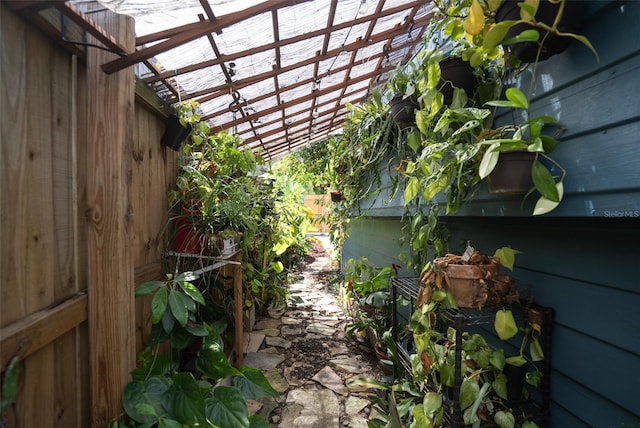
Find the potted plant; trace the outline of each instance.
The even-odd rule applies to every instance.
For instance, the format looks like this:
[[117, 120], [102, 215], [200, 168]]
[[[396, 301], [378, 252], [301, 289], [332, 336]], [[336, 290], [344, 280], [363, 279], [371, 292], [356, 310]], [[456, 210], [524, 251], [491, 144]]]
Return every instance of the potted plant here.
[[[597, 52], [586, 38], [575, 33], [562, 31], [573, 27], [564, 26], [565, 13], [571, 14], [571, 8], [565, 0], [561, 0], [550, 5], [545, 1], [523, 1], [514, 6], [514, 2], [508, 2], [501, 6], [501, 1], [460, 0], [456, 1], [446, 1], [438, 3], [441, 19], [439, 26], [453, 41], [461, 44], [464, 58], [468, 59], [472, 65], [477, 66], [499, 56], [501, 45], [514, 52], [520, 46], [524, 46], [523, 52], [535, 47], [535, 55], [528, 53], [526, 59], [533, 62], [533, 76], [528, 94], [514, 87], [505, 90], [506, 100], [486, 102], [488, 106], [513, 108], [523, 112], [523, 121], [518, 124], [503, 127], [483, 136], [481, 143], [491, 146], [483, 150], [483, 160], [479, 170], [480, 177], [484, 179], [492, 172], [498, 162], [501, 152], [510, 153], [514, 150], [532, 152], [530, 173], [532, 185], [529, 190], [537, 190], [540, 196], [533, 211], [534, 215], [544, 214], [554, 209], [562, 199], [565, 170], [549, 156], [559, 141], [542, 131], [545, 125], [559, 126], [557, 120], [546, 116], [534, 117], [531, 113], [529, 100], [533, 89], [538, 62], [550, 56], [550, 51], [544, 50], [552, 44], [551, 39], [568, 40], [578, 40], [590, 49], [597, 58]], [[501, 193], [522, 193], [522, 188], [511, 190], [500, 188]], [[515, 19], [504, 20], [508, 10], [516, 12]], [[552, 15], [548, 23], [544, 15]], [[499, 177], [497, 172], [491, 181]], [[546, 10], [550, 6], [551, 14]]]
[[[119, 427], [214, 426], [229, 426], [248, 427], [266, 423], [260, 415], [249, 415], [246, 401], [279, 396], [261, 371], [245, 366], [236, 369], [230, 363], [224, 349], [224, 342], [218, 329], [213, 325], [197, 323], [197, 315], [201, 306], [205, 304], [203, 296], [193, 282], [199, 278], [188, 271], [168, 277], [167, 281], [151, 281], [140, 285], [136, 290], [136, 296], [153, 294], [151, 320], [155, 327], [161, 329], [163, 334], [152, 334], [152, 344], [138, 355], [138, 366], [131, 373], [132, 379], [125, 387], [122, 400], [125, 413], [121, 420], [115, 420], [108, 426]], [[159, 353], [158, 344], [163, 342], [168, 336], [173, 349], [183, 351], [196, 338], [200, 339], [200, 345], [196, 351], [193, 364], [186, 370], [168, 355]], [[182, 333], [176, 331], [180, 328]]]
[[360, 332], [368, 336], [369, 341], [380, 361], [382, 366], [388, 365], [389, 358], [386, 352], [387, 345], [383, 339], [385, 335], [391, 328], [391, 310], [390, 279], [396, 274], [392, 267], [377, 267], [370, 264], [367, 258], [363, 257], [357, 260], [353, 259], [348, 259], [345, 277], [345, 300], [353, 302], [350, 306], [354, 320], [347, 325], [347, 334], [352, 335], [356, 332]]
[[464, 254], [460, 256], [451, 254], [436, 258], [425, 266], [419, 282], [424, 284], [425, 288], [422, 293], [418, 304], [423, 303], [430, 298], [430, 293], [436, 290], [445, 291], [450, 305], [463, 308], [480, 308], [488, 302], [493, 302], [489, 298], [502, 298], [512, 292], [510, 287], [506, 289], [500, 285], [500, 291], [495, 291], [493, 285], [497, 278], [506, 281], [504, 277], [499, 277], [499, 269], [500, 265], [512, 270], [515, 256], [519, 252], [509, 247], [499, 248], [493, 256], [487, 256], [468, 246]]
[[524, 2], [524, 6], [519, 6], [517, 0], [505, 0], [496, 11], [495, 16], [496, 23], [508, 21], [520, 21], [519, 23], [510, 25], [505, 35], [507, 40], [526, 34], [530, 30], [536, 31], [538, 35], [537, 40], [525, 41], [509, 44], [505, 47], [509, 53], [522, 62], [530, 63], [545, 60], [566, 50], [572, 41], [571, 35], [567, 38], [567, 34], [576, 34], [580, 30], [581, 24], [582, 1], [556, 1], [544, 0], [537, 2], [537, 10], [534, 2]]
[[[526, 374], [526, 382], [537, 388], [542, 383], [542, 373], [533, 365], [527, 365], [534, 370], [526, 371], [525, 361], [540, 361], [543, 356], [539, 340], [542, 325], [548, 325], [548, 320], [544, 323], [535, 315], [531, 317], [526, 328], [519, 328], [513, 316], [511, 306], [496, 310], [492, 308], [473, 313], [466, 309], [458, 331], [459, 311], [445, 289], [425, 287], [421, 293], [409, 322], [413, 335], [415, 353], [411, 356], [411, 378], [421, 392], [416, 401], [422, 404], [418, 411], [413, 411], [414, 421], [421, 421], [428, 426], [438, 426], [442, 424], [447, 413], [447, 420], [455, 426], [476, 426], [476, 424], [492, 422], [501, 427], [514, 427], [517, 419], [525, 427], [538, 427], [530, 418], [534, 416], [520, 410], [522, 390], [521, 379], [511, 377], [510, 369], [521, 367]], [[469, 327], [485, 323], [485, 312], [488, 316], [495, 312], [494, 327], [504, 346], [488, 339], [477, 330], [469, 331]], [[519, 332], [523, 335], [518, 355], [507, 357], [509, 346], [506, 342]], [[532, 343], [532, 359], [525, 357], [524, 350], [527, 343]], [[539, 420], [545, 416], [541, 414], [536, 416]]]

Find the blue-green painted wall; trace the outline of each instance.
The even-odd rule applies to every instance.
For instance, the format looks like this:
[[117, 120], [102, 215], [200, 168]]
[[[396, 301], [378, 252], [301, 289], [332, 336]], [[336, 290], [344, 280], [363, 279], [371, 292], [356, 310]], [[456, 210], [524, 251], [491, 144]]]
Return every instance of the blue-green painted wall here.
[[[540, 64], [540, 78], [535, 91], [535, 108], [559, 119], [566, 129], [554, 157], [566, 168], [565, 197], [559, 208], [540, 218], [527, 216], [532, 206], [521, 207], [521, 198], [498, 197], [481, 188], [455, 217], [443, 218], [452, 234], [452, 250], [459, 250], [467, 239], [482, 252], [491, 253], [498, 247], [509, 245], [524, 252], [517, 257], [514, 275], [521, 286], [529, 289], [540, 303], [555, 308], [552, 365], [552, 427], [640, 427], [640, 254], [640, 30], [640, 1], [613, 2], [587, 1], [583, 31], [599, 52], [600, 64], [583, 45], [574, 42], [567, 51]], [[389, 183], [376, 200], [367, 202], [368, 216], [354, 221], [343, 251], [343, 258], [366, 256], [379, 266], [399, 263], [402, 204], [400, 194], [390, 201], [386, 196], [391, 188]], [[526, 71], [520, 82], [526, 84]]]

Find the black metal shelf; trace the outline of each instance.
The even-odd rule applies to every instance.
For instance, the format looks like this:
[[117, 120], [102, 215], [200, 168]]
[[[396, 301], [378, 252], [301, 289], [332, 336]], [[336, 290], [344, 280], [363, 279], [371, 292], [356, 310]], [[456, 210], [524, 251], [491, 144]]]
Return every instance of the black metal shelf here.
[[[514, 304], [507, 307], [512, 310], [516, 321], [531, 320], [534, 316], [540, 318], [543, 334], [541, 342], [545, 358], [541, 365], [543, 374], [539, 397], [535, 399], [524, 400], [509, 404], [517, 408], [520, 416], [525, 415], [529, 418], [534, 420], [542, 427], [549, 426], [549, 415], [551, 359], [551, 330], [553, 315], [553, 309], [536, 305], [528, 305]], [[398, 349], [399, 359], [404, 369], [411, 375], [410, 346], [407, 340], [398, 340], [398, 331], [405, 326], [399, 325], [399, 308], [397, 303], [401, 296], [409, 301], [409, 314], [413, 313], [420, 290], [417, 278], [394, 278], [390, 280], [393, 299], [392, 315], [394, 340]], [[437, 314], [443, 328], [452, 327], [459, 332], [464, 332], [478, 326], [492, 324], [495, 318], [496, 311], [505, 308], [501, 306], [487, 306], [480, 309], [463, 308], [453, 309], [439, 309]], [[443, 397], [452, 404], [453, 412], [446, 414], [446, 426], [459, 427], [463, 425], [462, 413], [457, 402], [462, 378], [462, 363], [461, 359], [462, 341], [462, 334], [456, 334], [455, 377], [455, 385], [452, 389], [450, 397]], [[496, 426], [491, 424], [481, 424], [482, 427]], [[404, 320], [409, 318], [403, 315]]]

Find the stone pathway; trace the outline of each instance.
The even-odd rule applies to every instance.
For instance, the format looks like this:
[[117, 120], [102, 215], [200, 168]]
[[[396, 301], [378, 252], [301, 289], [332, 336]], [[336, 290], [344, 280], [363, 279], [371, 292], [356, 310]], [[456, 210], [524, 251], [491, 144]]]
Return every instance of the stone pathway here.
[[[372, 377], [380, 379], [382, 374], [374, 354], [368, 345], [345, 335], [344, 328], [348, 321], [348, 313], [338, 304], [336, 290], [331, 290], [326, 275], [336, 270], [328, 254], [316, 251], [314, 261], [306, 265], [302, 280], [290, 285], [291, 300], [286, 310], [272, 310], [267, 318], [258, 319], [251, 334], [247, 334], [245, 364], [262, 370], [273, 386], [282, 396], [276, 400], [271, 398], [250, 404], [250, 410], [263, 415], [271, 427], [293, 428], [297, 427], [312, 428], [366, 428], [371, 412], [371, 407], [365, 391], [348, 388], [347, 382], [358, 377]], [[325, 248], [331, 250], [330, 245], [324, 236], [320, 236]]]

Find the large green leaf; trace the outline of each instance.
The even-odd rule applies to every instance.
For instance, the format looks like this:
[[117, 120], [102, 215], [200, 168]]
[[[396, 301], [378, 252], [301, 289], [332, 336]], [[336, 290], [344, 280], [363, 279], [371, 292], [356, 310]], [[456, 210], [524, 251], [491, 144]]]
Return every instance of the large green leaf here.
[[464, 411], [463, 416], [464, 423], [467, 425], [471, 425], [479, 421], [477, 414], [478, 409], [481, 403], [488, 391], [490, 387], [490, 383], [484, 383], [481, 388], [472, 406], [469, 407]]
[[500, 410], [495, 414], [494, 419], [496, 425], [501, 428], [514, 428], [515, 424], [515, 420], [514, 415], [510, 412]]
[[553, 177], [549, 171], [539, 160], [535, 160], [532, 165], [532, 179], [535, 187], [543, 197], [553, 202], [559, 202], [560, 200], [558, 189], [556, 187], [556, 183]]
[[135, 289], [135, 297], [147, 295], [158, 289], [164, 287], [164, 282], [158, 281], [150, 281], [142, 284]]
[[269, 426], [263, 417], [259, 415], [251, 415], [249, 416], [250, 428], [269, 428]]
[[199, 352], [196, 361], [196, 368], [201, 371], [207, 376], [215, 380], [220, 380], [230, 376], [243, 375], [239, 371], [231, 366], [222, 348], [218, 343], [212, 342], [205, 343]]
[[202, 305], [206, 304], [204, 299], [201, 293], [194, 285], [189, 282], [180, 281], [179, 284], [183, 291], [192, 299]]
[[172, 290], [176, 295], [181, 302], [182, 305], [186, 308], [188, 313], [189, 312], [194, 313], [197, 309], [196, 304], [188, 295], [184, 293], [179, 289], [174, 289], [176, 290]]
[[468, 378], [463, 381], [460, 387], [460, 394], [459, 399], [460, 405], [460, 409], [464, 410], [471, 406], [475, 401], [480, 391], [480, 387], [478, 382], [476, 379]]
[[161, 418], [159, 421], [158, 426], [160, 428], [183, 428], [183, 424], [179, 422], [172, 419], [165, 418]]
[[420, 137], [419, 133], [413, 131], [408, 134], [407, 139], [407, 145], [415, 152], [413, 153], [417, 153], [422, 143]]
[[[556, 208], [559, 204], [559, 202], [555, 202], [548, 199], [543, 196], [541, 196], [537, 202], [534, 208], [533, 215], [540, 215], [545, 214], [551, 211]], [[559, 182], [555, 185], [558, 192], [559, 199], [561, 200], [563, 196], [563, 182]]]
[[18, 364], [19, 358], [15, 355], [9, 362], [4, 373], [2, 380], [2, 395], [0, 403], [0, 414], [15, 401], [17, 392]]
[[171, 312], [180, 325], [184, 327], [188, 320], [188, 312], [186, 307], [181, 297], [182, 293], [174, 289], [170, 291], [168, 298], [170, 308]]
[[511, 310], [498, 310], [495, 315], [494, 323], [494, 327], [498, 335], [501, 340], [507, 340], [516, 335], [518, 330], [513, 314]]
[[210, 422], [220, 427], [248, 428], [250, 425], [246, 403], [240, 391], [233, 387], [225, 386], [218, 386], [213, 391], [213, 396], [207, 399], [206, 414]]
[[406, 205], [412, 201], [417, 195], [420, 187], [420, 183], [418, 177], [410, 177], [407, 183], [404, 194], [404, 204]]
[[529, 105], [526, 95], [519, 89], [514, 87], [509, 87], [505, 92], [506, 98], [520, 108], [527, 109]]
[[501, 373], [497, 376], [496, 376], [492, 383], [492, 387], [498, 396], [506, 400], [507, 398], [507, 377]]
[[154, 296], [152, 300], [151, 307], [151, 317], [152, 323], [157, 324], [162, 318], [164, 314], [167, 307], [167, 288], [160, 288]]
[[258, 400], [269, 396], [278, 398], [280, 394], [272, 387], [268, 380], [259, 369], [243, 366], [239, 369], [243, 376], [236, 376], [233, 380], [233, 385], [241, 391], [245, 399]]
[[423, 401], [423, 406], [425, 415], [429, 417], [433, 415], [441, 409], [442, 405], [442, 398], [441, 394], [431, 391], [425, 394]]
[[501, 44], [507, 32], [511, 27], [515, 21], [502, 21], [494, 25], [493, 25], [485, 35], [483, 41], [483, 50], [486, 52], [490, 52], [494, 49]]
[[486, 178], [494, 169], [497, 164], [499, 157], [499, 152], [493, 150], [499, 146], [499, 143], [494, 143], [488, 148], [483, 157], [480, 163], [479, 168], [479, 175], [481, 179]]
[[[139, 423], [152, 423], [157, 421], [158, 417], [166, 413], [163, 403], [164, 394], [168, 391], [170, 386], [166, 378], [159, 376], [150, 378], [146, 381], [131, 381], [125, 387], [122, 398], [123, 408], [129, 417]], [[153, 412], [149, 411], [153, 408]], [[143, 410], [142, 414], [139, 410]]]
[[191, 271], [186, 271], [176, 275], [175, 280], [179, 282], [188, 282], [197, 280], [200, 276]]
[[433, 428], [433, 422], [426, 417], [423, 404], [417, 404], [412, 411], [413, 417], [413, 421], [410, 428]]
[[514, 37], [503, 40], [502, 45], [508, 45], [526, 42], [537, 42], [539, 38], [539, 32], [534, 29], [529, 29], [531, 30], [526, 30]]
[[421, 110], [416, 111], [415, 118], [416, 116], [416, 125], [421, 132], [426, 135], [430, 134], [429, 133], [429, 129], [430, 119], [429, 113], [426, 111], [421, 109]]
[[494, 256], [499, 259], [501, 265], [507, 268], [513, 272], [513, 268], [515, 260], [515, 255], [522, 253], [509, 247], [503, 247], [496, 250]]
[[196, 425], [204, 425], [207, 423], [205, 415], [206, 403], [201, 389], [192, 374], [188, 373], [177, 373], [172, 377], [173, 385], [168, 394], [168, 409], [172, 417], [183, 424], [191, 426]]

